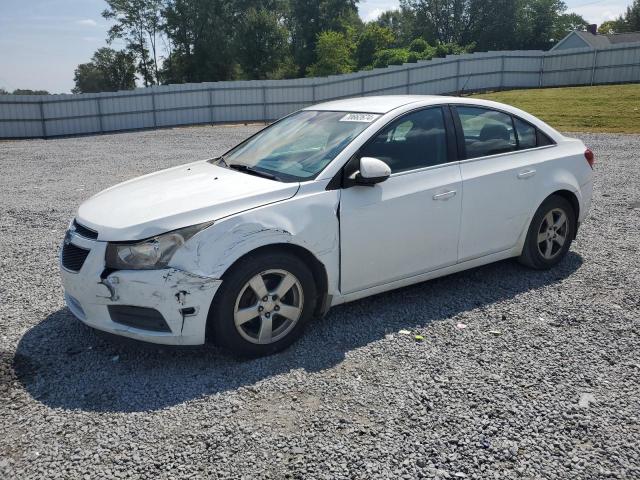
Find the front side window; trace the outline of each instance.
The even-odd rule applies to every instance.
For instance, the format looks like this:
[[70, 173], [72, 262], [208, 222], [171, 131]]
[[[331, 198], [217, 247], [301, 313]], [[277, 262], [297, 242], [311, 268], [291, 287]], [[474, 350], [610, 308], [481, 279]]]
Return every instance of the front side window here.
[[292, 181], [304, 181], [312, 178], [321, 171], [352, 141], [375, 120], [380, 116], [376, 114], [321, 111], [307, 111], [296, 113], [266, 128], [253, 137], [233, 149], [224, 156], [224, 162], [230, 166], [244, 166], [276, 176], [279, 180]]
[[441, 164], [447, 162], [447, 143], [444, 117], [441, 107], [436, 107], [412, 112], [396, 120], [386, 127], [360, 150], [359, 156], [376, 158], [386, 162], [394, 173]]
[[456, 108], [462, 127], [466, 149], [467, 158], [475, 158], [513, 151], [517, 150], [517, 144], [511, 116], [504, 113], [493, 110], [482, 108], [458, 106]]

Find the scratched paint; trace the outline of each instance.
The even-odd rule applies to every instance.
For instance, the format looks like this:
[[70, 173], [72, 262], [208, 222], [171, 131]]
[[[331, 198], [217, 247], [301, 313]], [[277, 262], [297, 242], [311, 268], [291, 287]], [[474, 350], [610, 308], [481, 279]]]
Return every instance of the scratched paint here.
[[287, 200], [244, 212], [218, 220], [210, 227], [196, 235], [172, 257], [171, 266], [207, 278], [220, 278], [235, 261], [259, 247], [276, 244], [292, 244], [303, 248], [309, 252], [323, 264], [327, 274], [329, 286], [328, 295], [337, 294], [339, 271], [339, 221], [338, 217], [339, 191], [329, 190], [310, 184], [301, 187], [294, 201]]

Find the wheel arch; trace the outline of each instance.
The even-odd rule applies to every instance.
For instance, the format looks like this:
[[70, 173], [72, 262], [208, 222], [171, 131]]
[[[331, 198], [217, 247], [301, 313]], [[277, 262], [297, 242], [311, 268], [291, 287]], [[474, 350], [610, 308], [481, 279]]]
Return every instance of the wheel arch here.
[[328, 296], [328, 274], [325, 265], [309, 250], [297, 244], [291, 243], [273, 243], [258, 247], [242, 255], [227, 267], [222, 276], [223, 282], [226, 275], [240, 262], [252, 256], [265, 253], [271, 253], [275, 252], [282, 253], [288, 253], [295, 256], [305, 263], [310, 269], [313, 276], [318, 294], [315, 315], [320, 316], [324, 315], [328, 309], [330, 302]]
[[564, 198], [571, 204], [574, 211], [576, 222], [580, 216], [580, 204], [578, 199], [574, 192], [564, 189], [553, 192], [545, 200], [551, 196], [556, 195]]
[[[532, 221], [536, 213], [543, 203], [553, 196], [559, 196], [568, 201], [574, 210], [576, 222], [578, 220], [580, 213], [580, 202], [576, 194], [567, 188], [560, 188], [554, 191], [553, 191], [540, 200], [538, 204], [532, 210], [529, 215], [527, 223], [526, 222], [520, 236], [517, 248], [520, 253], [523, 247]], [[577, 234], [578, 226], [576, 223], [576, 228], [572, 239], [575, 240]]]
[[[537, 207], [529, 221], [528, 226], [522, 238], [520, 246], [520, 254], [518, 260], [525, 265], [535, 269], [543, 269], [550, 268], [556, 263], [545, 263], [535, 257], [537, 256], [531, 252], [532, 245], [529, 241], [539, 234], [539, 224], [534, 222], [543, 205], [547, 202], [556, 197], [553, 201], [557, 204], [560, 199], [569, 204], [574, 214], [575, 227], [573, 233], [568, 242], [561, 244], [561, 249], [565, 249], [562, 255], [563, 257], [570, 247], [571, 241], [575, 240], [578, 226], [577, 222], [579, 217], [580, 209], [580, 202], [576, 194], [568, 189], [561, 189], [556, 190], [544, 197]], [[553, 257], [546, 261], [553, 262]], [[546, 208], [542, 213], [548, 212]], [[536, 230], [531, 229], [535, 226]]]

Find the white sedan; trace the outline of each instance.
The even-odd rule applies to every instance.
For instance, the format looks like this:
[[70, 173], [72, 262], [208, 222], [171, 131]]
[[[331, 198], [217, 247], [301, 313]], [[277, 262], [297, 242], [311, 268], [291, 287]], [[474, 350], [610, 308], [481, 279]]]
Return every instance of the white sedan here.
[[290, 345], [313, 318], [325, 314], [330, 307], [400, 287], [512, 257], [535, 269], [551, 268], [563, 259], [591, 205], [594, 156], [580, 140], [567, 138], [543, 122], [519, 109], [489, 101], [437, 96], [377, 96], [334, 101], [305, 108], [270, 125], [218, 158], [184, 165], [134, 179], [105, 190], [82, 204], [66, 235], [60, 257], [66, 301], [71, 312], [90, 327], [154, 343], [192, 345], [211, 340], [242, 356], [271, 354]]

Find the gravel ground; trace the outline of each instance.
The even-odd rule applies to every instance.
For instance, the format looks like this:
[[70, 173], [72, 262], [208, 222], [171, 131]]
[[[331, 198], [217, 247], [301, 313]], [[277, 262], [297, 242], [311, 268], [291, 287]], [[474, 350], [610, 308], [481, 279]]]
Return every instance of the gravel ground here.
[[[57, 264], [57, 248], [77, 205], [93, 193], [127, 178], [218, 153], [257, 129], [256, 125], [189, 128], [65, 139], [0, 142], [0, 233], [0, 478], [340, 478], [559, 479], [640, 478], [640, 282], [638, 246], [640, 242], [640, 137], [620, 135], [580, 135], [599, 157], [593, 210], [565, 262], [550, 272], [532, 272], [510, 260], [335, 308], [287, 352], [267, 358], [243, 362], [224, 355], [212, 347], [171, 348], [146, 345], [95, 332], [75, 320], [64, 306]], [[415, 342], [414, 334], [424, 335], [424, 342]]]

